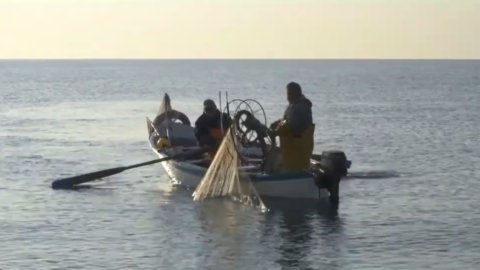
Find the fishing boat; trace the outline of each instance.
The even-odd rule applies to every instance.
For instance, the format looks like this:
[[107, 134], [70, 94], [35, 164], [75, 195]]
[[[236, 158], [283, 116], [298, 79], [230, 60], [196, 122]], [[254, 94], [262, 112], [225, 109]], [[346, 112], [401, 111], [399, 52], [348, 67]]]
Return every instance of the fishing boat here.
[[[228, 112], [233, 115], [235, 132], [239, 142], [236, 146], [237, 151], [242, 157], [244, 161], [239, 170], [248, 176], [259, 195], [263, 199], [294, 199], [321, 200], [326, 199], [332, 203], [338, 204], [338, 188], [340, 179], [347, 174], [350, 163], [343, 152], [339, 151], [324, 152], [320, 155], [313, 155], [311, 161], [311, 169], [307, 171], [291, 172], [274, 171], [266, 169], [266, 158], [274, 149], [275, 140], [262, 135], [266, 127], [266, 119], [264, 110], [257, 101], [250, 99], [246, 100], [233, 100], [227, 103], [223, 111]], [[152, 122], [147, 116], [147, 127], [149, 144], [152, 150], [159, 158], [163, 158], [181, 155], [183, 159], [173, 159], [162, 162], [162, 166], [174, 185], [182, 186], [191, 190], [198, 186], [208, 169], [209, 163], [202, 154], [197, 154], [201, 148], [198, 143], [188, 117], [182, 112], [172, 109], [169, 96], [165, 93], [161, 108]], [[188, 153], [196, 153], [189, 156]]]

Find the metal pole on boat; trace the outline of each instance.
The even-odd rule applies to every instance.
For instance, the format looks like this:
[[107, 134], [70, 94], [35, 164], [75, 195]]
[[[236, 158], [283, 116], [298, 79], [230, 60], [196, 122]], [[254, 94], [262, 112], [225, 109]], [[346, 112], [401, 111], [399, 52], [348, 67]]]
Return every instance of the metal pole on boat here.
[[230, 117], [229, 107], [228, 92], [229, 91], [225, 91], [226, 105], [227, 109], [227, 113]]
[[223, 123], [223, 114], [222, 99], [222, 95], [220, 90], [219, 92], [219, 100], [220, 116], [220, 128], [222, 136], [222, 137], [224, 136]]

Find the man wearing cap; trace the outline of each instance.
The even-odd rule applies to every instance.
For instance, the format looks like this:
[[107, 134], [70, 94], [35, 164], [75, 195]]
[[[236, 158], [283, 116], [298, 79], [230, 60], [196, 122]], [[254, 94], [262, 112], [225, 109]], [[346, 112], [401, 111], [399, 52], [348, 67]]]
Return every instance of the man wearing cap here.
[[280, 137], [280, 150], [283, 169], [287, 171], [296, 171], [308, 169], [310, 164], [310, 158], [312, 154], [314, 146], [313, 138], [315, 126], [312, 120], [312, 103], [302, 93], [300, 85], [295, 82], [291, 82], [286, 86], [287, 98], [289, 104], [282, 119], [275, 122], [270, 126], [274, 133]]
[[[199, 142], [200, 146], [218, 146], [222, 139], [223, 135], [231, 124], [231, 120], [227, 113], [221, 113], [218, 109], [214, 101], [210, 99], [204, 100], [203, 107], [204, 105], [203, 114], [195, 121], [195, 136]], [[220, 120], [222, 117], [222, 125]], [[223, 130], [221, 129], [223, 126]]]

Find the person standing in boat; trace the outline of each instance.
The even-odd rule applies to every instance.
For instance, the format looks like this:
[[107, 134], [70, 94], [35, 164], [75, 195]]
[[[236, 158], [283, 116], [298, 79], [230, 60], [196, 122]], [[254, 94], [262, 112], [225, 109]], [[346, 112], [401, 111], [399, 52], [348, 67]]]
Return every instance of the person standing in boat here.
[[224, 135], [228, 129], [231, 123], [231, 119], [228, 114], [220, 112], [213, 100], [208, 99], [204, 101], [203, 106], [204, 106], [202, 115], [198, 117], [195, 123], [195, 136], [199, 142], [200, 146], [208, 146], [217, 147], [222, 140]]
[[283, 118], [271, 124], [271, 128], [276, 136], [277, 134], [280, 139], [280, 149], [282, 165], [285, 171], [299, 171], [308, 169], [310, 165], [310, 159], [313, 152], [314, 144], [314, 132], [315, 126], [312, 117], [312, 102], [302, 94], [301, 86], [295, 82], [291, 82], [286, 86], [287, 98], [289, 104], [284, 114]]

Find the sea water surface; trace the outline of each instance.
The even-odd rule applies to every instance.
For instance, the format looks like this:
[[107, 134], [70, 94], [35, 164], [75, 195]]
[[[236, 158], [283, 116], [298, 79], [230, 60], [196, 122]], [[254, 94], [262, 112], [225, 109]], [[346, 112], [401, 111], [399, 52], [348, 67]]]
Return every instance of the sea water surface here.
[[[366, 61], [228, 60], [60, 61], [3, 61], [0, 66], [0, 269], [480, 269], [480, 61]], [[141, 162], [156, 158], [148, 147], [145, 117], [154, 117], [164, 93], [169, 93], [174, 108], [186, 113], [193, 122], [201, 112], [203, 99], [210, 98], [218, 100], [218, 91], [228, 91], [229, 98], [254, 98], [263, 105], [269, 121], [280, 117], [286, 105], [285, 86], [289, 81], [297, 81], [314, 104], [316, 153], [331, 149], [342, 149], [353, 162], [350, 176], [341, 182], [341, 201], [337, 214], [325, 208], [278, 208], [266, 213], [226, 200], [212, 200], [200, 203], [192, 202], [191, 191], [171, 186], [160, 164], [135, 169], [104, 179], [93, 188], [76, 191], [57, 191], [50, 189], [51, 182], [57, 178]]]

